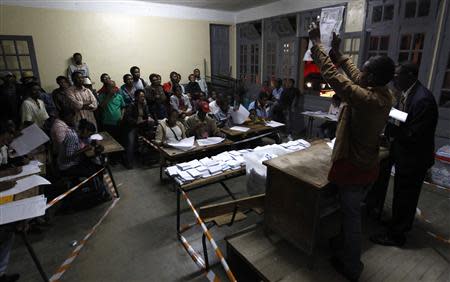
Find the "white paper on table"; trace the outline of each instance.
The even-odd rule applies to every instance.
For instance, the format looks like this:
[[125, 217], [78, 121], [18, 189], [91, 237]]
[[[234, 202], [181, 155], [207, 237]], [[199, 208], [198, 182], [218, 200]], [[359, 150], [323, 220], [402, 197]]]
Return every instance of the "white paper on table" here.
[[212, 157], [212, 159], [217, 161], [220, 162], [220, 161], [225, 162], [233, 159], [232, 155], [228, 154], [228, 152], [224, 152], [222, 153], [221, 153], [217, 155]]
[[211, 167], [209, 167], [209, 171], [211, 175], [214, 175], [221, 172], [222, 170], [222, 166], [223, 165], [219, 164]]
[[41, 216], [45, 214], [46, 206], [46, 199], [44, 195], [36, 196], [0, 205], [0, 225], [18, 221], [22, 220]]
[[200, 172], [208, 171], [208, 167], [203, 165], [198, 166], [200, 167], [196, 167], [196, 171], [197, 170]]
[[98, 134], [94, 134], [90, 136], [90, 140], [94, 140], [101, 141], [103, 140], [103, 136], [97, 133]]
[[202, 165], [207, 167], [209, 166], [213, 166], [218, 164], [218, 161], [210, 159], [211, 158], [206, 157], [204, 158], [199, 161], [201, 164]]
[[240, 156], [233, 156], [234, 160], [241, 165], [245, 164], [245, 160], [244, 157]]
[[307, 148], [311, 146], [311, 144], [307, 141], [303, 139], [298, 139], [297, 141], [303, 146]]
[[168, 145], [177, 149], [185, 151], [189, 150], [194, 147], [194, 145], [195, 137], [193, 136], [188, 138], [183, 139], [178, 142], [169, 142]]
[[202, 175], [197, 169], [193, 168], [186, 171], [194, 178], [198, 178], [202, 176]]
[[185, 171], [180, 171], [179, 174], [179, 175], [182, 179], [186, 181], [191, 181], [195, 179], [187, 172]]
[[241, 156], [242, 154], [243, 153], [234, 150], [233, 151], [229, 151], [228, 153], [233, 156]]
[[[327, 55], [331, 48], [331, 44], [333, 33], [339, 34], [343, 19], [343, 14], [345, 7], [341, 6], [340, 7], [324, 8], [322, 9], [320, 19], [321, 42], [324, 47]], [[310, 50], [313, 46], [311, 41], [309, 41], [308, 48], [304, 56], [303, 61], [313, 61]]]
[[43, 144], [49, 141], [49, 137], [35, 124], [33, 124], [21, 130], [21, 135], [14, 139], [11, 143], [9, 147], [15, 151], [13, 156], [22, 156], [27, 154]]
[[41, 172], [39, 165], [40, 162], [36, 161], [33, 162], [33, 161], [28, 164], [24, 166], [22, 166], [22, 172], [19, 173], [19, 174], [7, 176], [0, 178], [0, 182], [11, 180], [12, 180], [26, 176], [39, 173]]
[[181, 171], [184, 171], [191, 168], [190, 164], [186, 162], [185, 163], [181, 163], [176, 165]]
[[201, 139], [197, 139], [197, 142], [199, 146], [206, 146], [211, 145], [218, 144], [224, 141], [224, 138], [220, 137], [209, 137], [207, 138]]
[[173, 176], [178, 175], [179, 170], [178, 170], [177, 166], [170, 166], [172, 167], [167, 167], [167, 171], [169, 175], [169, 176]]
[[251, 128], [239, 126], [234, 126], [229, 129], [242, 132], [246, 132]]
[[237, 111], [231, 111], [231, 116], [234, 124], [242, 124], [246, 121], [250, 114], [249, 112], [244, 106], [240, 105]]
[[273, 121], [266, 122], [266, 124], [265, 125], [273, 128], [277, 127], [284, 126], [284, 124], [276, 121], [271, 120]]
[[332, 141], [331, 139], [331, 142], [327, 142], [327, 144], [330, 148], [331, 149], [335, 148], [334, 147], [335, 142], [336, 138], [335, 137]]
[[17, 180], [17, 181], [16, 185], [12, 188], [2, 192], [0, 192], [0, 197], [3, 197], [17, 194], [27, 190], [34, 187], [41, 185], [46, 185], [51, 184], [48, 180], [38, 175], [31, 175], [31, 176]]
[[407, 118], [408, 114], [409, 113], [404, 112], [394, 108], [392, 108], [389, 114], [389, 118], [390, 117], [396, 120], [403, 122], [405, 122]]
[[187, 163], [190, 167], [191, 168], [195, 168], [202, 165], [201, 164], [197, 159], [195, 159]]

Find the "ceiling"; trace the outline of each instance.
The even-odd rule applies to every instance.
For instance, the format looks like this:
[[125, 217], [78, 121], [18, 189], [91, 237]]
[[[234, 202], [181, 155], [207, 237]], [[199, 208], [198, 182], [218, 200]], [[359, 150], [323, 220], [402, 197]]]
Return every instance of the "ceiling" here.
[[197, 8], [201, 8], [218, 10], [235, 12], [238, 11], [267, 4], [270, 3], [280, 1], [278, 0], [140, 0], [143, 1], [164, 4], [176, 5]]

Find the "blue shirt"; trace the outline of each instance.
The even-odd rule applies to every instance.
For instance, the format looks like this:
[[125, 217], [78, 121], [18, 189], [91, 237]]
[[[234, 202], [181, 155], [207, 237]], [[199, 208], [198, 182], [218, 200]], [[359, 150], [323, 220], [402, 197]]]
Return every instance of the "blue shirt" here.
[[284, 89], [283, 88], [283, 87], [278, 88], [280, 89], [273, 89], [272, 94], [272, 95], [277, 101], [280, 100], [281, 95]]
[[120, 87], [120, 92], [119, 92], [122, 97], [124, 101], [126, 106], [127, 106], [134, 102], [135, 99], [134, 94], [137, 89], [133, 86], [132, 90], [130, 91], [128, 91], [125, 84]]
[[271, 106], [268, 102], [265, 106], [266, 107], [261, 107], [258, 101], [254, 101], [252, 102], [251, 102], [248, 109], [249, 111], [254, 110], [256, 111], [256, 115], [258, 118], [262, 118], [266, 119], [271, 117]]

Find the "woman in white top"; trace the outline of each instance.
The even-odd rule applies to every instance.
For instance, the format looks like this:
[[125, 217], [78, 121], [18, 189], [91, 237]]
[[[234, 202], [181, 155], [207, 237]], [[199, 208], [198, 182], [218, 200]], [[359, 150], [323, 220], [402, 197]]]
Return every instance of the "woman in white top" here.
[[173, 109], [169, 112], [168, 118], [161, 120], [158, 125], [156, 133], [155, 142], [159, 145], [167, 146], [167, 143], [173, 142], [177, 142], [185, 138], [186, 138], [186, 133], [184, 125], [178, 121], [179, 114], [177, 110]]

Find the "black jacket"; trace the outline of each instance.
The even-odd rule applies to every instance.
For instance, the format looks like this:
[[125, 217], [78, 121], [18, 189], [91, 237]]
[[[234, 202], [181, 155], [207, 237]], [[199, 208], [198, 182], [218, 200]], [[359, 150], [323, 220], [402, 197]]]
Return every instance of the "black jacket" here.
[[390, 124], [390, 134], [394, 139], [391, 150], [391, 154], [398, 169], [406, 170], [427, 169], [431, 167], [434, 163], [435, 144], [434, 146], [435, 132], [438, 119], [438, 108], [434, 97], [432, 93], [418, 81], [409, 94], [406, 101], [405, 110], [408, 114], [406, 121], [397, 126]]

